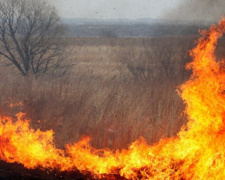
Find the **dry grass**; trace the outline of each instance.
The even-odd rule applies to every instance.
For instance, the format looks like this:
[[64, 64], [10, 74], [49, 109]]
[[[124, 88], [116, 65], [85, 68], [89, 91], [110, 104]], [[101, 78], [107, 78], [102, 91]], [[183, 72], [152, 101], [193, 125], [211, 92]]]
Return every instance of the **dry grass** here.
[[[96, 147], [123, 148], [141, 136], [147, 139], [149, 143], [157, 142], [160, 138], [165, 137], [175, 136], [182, 125], [186, 122], [186, 118], [180, 114], [184, 109], [183, 102], [176, 92], [177, 86], [187, 78], [188, 74], [184, 69], [184, 64], [189, 61], [188, 52], [193, 45], [194, 37], [180, 37], [172, 38], [170, 37], [162, 39], [92, 39], [84, 38], [68, 40], [67, 49], [70, 55], [67, 61], [74, 65], [68, 73], [62, 77], [42, 76], [37, 78], [33, 77], [25, 78], [17, 74], [12, 67], [1, 67], [0, 86], [1, 97], [0, 110], [0, 114], [13, 115], [19, 111], [26, 112], [28, 117], [32, 119], [32, 126], [35, 128], [40, 128], [44, 130], [52, 128], [55, 132], [55, 139], [58, 146], [62, 148], [65, 143], [72, 143], [78, 141], [82, 135], [87, 135], [92, 137], [92, 144]], [[24, 106], [17, 106], [10, 108], [8, 103], [21, 101]], [[170, 68], [169, 75], [163, 64], [167, 59], [171, 63], [166, 65]], [[128, 67], [132, 67], [134, 72]]]

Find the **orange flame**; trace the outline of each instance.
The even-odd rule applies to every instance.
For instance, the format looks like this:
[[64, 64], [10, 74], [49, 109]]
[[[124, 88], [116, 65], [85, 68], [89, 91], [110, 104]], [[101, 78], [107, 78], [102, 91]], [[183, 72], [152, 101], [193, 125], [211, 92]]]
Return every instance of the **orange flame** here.
[[120, 151], [98, 150], [90, 146], [89, 142], [90, 138], [85, 138], [78, 142], [72, 145], [66, 145], [65, 151], [56, 148], [53, 142], [53, 130], [43, 132], [39, 130], [35, 131], [29, 127], [29, 121], [23, 119], [23, 113], [17, 114], [17, 121], [13, 122], [11, 118], [7, 117], [1, 117], [0, 122], [0, 158], [5, 161], [11, 163], [15, 162], [23, 164], [27, 168], [40, 168], [57, 169], [61, 171], [73, 171], [75, 168], [82, 172], [88, 171], [94, 176], [98, 178], [108, 174], [118, 174], [123, 177], [130, 179], [225, 179], [225, 173], [224, 169], [225, 165], [225, 70], [224, 66], [225, 60], [217, 62], [214, 53], [218, 39], [225, 31], [225, 18], [217, 26], [213, 25], [209, 31], [202, 31], [202, 38], [199, 39], [197, 47], [192, 50], [191, 55], [194, 61], [187, 65], [187, 68], [192, 69], [193, 73], [189, 81], [184, 84], [180, 87], [180, 94], [186, 104], [186, 114], [188, 115], [189, 121], [178, 134], [176, 138], [170, 138], [162, 140], [158, 143], [152, 146], [147, 145], [144, 139], [137, 140], [129, 148]]

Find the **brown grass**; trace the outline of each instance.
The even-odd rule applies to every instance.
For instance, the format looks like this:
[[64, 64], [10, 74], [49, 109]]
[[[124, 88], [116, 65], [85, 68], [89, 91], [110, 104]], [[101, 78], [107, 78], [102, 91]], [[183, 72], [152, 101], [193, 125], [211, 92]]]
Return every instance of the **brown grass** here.
[[[168, 37], [167, 38], [151, 39], [110, 39], [80, 38], [68, 40], [67, 49], [69, 54], [67, 61], [73, 65], [70, 71], [63, 77], [43, 76], [37, 78], [33, 77], [23, 77], [18, 74], [13, 67], [1, 67], [0, 86], [1, 97], [0, 110], [1, 114], [13, 116], [16, 112], [21, 111], [25, 112], [32, 121], [32, 127], [44, 130], [49, 129], [53, 129], [55, 133], [55, 139], [57, 146], [62, 147], [66, 143], [72, 143], [78, 141], [82, 135], [87, 135], [92, 137], [92, 144], [96, 147], [123, 148], [141, 136], [145, 138], [150, 144], [156, 142], [163, 137], [175, 136], [183, 124], [186, 124], [186, 117], [181, 115], [184, 109], [184, 105], [176, 90], [181, 83], [189, 77], [188, 72], [184, 71], [184, 64], [189, 61], [188, 52], [193, 46], [194, 37], [178, 37], [174, 38]], [[10, 103], [14, 103], [22, 101], [23, 106], [8, 107]]]

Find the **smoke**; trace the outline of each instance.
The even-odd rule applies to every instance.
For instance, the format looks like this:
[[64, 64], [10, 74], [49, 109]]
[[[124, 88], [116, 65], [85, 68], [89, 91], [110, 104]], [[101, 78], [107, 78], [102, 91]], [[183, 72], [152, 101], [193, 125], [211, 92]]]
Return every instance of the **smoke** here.
[[166, 12], [165, 19], [169, 19], [177, 21], [199, 22], [215, 22], [219, 21], [222, 15], [225, 15], [225, 1], [223, 0], [185, 0], [172, 11]]

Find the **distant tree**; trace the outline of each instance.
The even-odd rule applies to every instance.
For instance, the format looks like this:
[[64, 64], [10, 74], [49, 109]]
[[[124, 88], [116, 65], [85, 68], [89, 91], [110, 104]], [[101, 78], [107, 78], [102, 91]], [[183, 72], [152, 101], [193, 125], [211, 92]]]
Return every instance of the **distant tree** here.
[[61, 45], [62, 45], [60, 38], [64, 32], [64, 28], [60, 22], [60, 19], [54, 7], [51, 6], [42, 0], [0, 0], [0, 54], [6, 60], [12, 64], [25, 76], [30, 73], [35, 74], [41, 72], [46, 72], [52, 69], [58, 68], [62, 63], [61, 53], [62, 53]]

